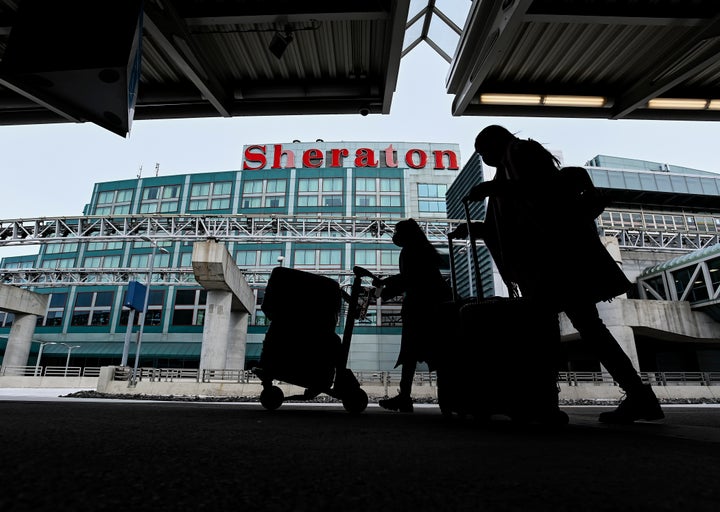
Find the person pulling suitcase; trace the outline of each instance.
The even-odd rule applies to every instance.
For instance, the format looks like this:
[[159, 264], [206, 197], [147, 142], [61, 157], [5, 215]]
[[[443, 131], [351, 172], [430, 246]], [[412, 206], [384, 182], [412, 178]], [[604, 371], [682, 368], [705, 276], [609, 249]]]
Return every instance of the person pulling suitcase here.
[[[558, 160], [537, 141], [520, 139], [502, 126], [490, 125], [480, 132], [475, 141], [475, 149], [485, 164], [496, 168], [496, 175], [493, 179], [474, 186], [464, 201], [475, 201], [489, 198], [484, 222], [472, 224], [473, 234], [485, 241], [503, 279], [511, 290], [516, 284], [523, 296], [536, 300], [557, 313], [564, 312], [579, 333], [582, 340], [588, 343], [601, 363], [626, 393], [625, 397], [615, 410], [602, 413], [598, 420], [604, 423], [625, 424], [640, 420], [658, 420], [664, 418], [664, 413], [651, 387], [644, 384], [627, 355], [599, 317], [596, 303], [609, 300], [626, 292], [631, 284], [601, 243], [593, 221], [597, 212], [586, 212], [569, 192], [571, 188], [563, 184]], [[573, 233], [573, 242], [557, 251], [534, 250], [547, 245], [547, 225]], [[454, 237], [467, 236], [467, 223], [457, 227]]]

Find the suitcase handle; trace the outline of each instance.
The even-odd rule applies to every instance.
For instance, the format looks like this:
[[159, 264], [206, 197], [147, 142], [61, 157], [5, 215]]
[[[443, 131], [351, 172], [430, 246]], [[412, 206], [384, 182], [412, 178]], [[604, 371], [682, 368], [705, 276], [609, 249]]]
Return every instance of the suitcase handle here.
[[470, 245], [476, 286], [476, 294], [478, 297], [482, 297], [483, 287], [482, 278], [480, 272], [479, 260], [476, 243], [476, 238], [471, 228], [471, 218], [469, 206], [470, 201], [464, 198], [462, 202], [463, 202], [464, 211], [468, 230], [468, 236], [470, 241]]

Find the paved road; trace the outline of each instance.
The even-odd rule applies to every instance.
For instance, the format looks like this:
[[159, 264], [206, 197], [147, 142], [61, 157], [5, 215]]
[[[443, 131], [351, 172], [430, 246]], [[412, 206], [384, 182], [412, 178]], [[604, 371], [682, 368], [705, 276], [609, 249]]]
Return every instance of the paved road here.
[[719, 511], [720, 491], [717, 481], [720, 464], [720, 407], [667, 407], [665, 422], [621, 427], [597, 424], [598, 407], [566, 407], [572, 423], [560, 429], [521, 426], [499, 419], [490, 424], [444, 419], [436, 406], [417, 407], [414, 414], [391, 413], [371, 404], [362, 415], [352, 416], [339, 406], [286, 403], [276, 411], [265, 411], [259, 404], [96, 400], [0, 393], [2, 457], [0, 461], [0, 511], [191, 511], [471, 511], [538, 510], [569, 511]]

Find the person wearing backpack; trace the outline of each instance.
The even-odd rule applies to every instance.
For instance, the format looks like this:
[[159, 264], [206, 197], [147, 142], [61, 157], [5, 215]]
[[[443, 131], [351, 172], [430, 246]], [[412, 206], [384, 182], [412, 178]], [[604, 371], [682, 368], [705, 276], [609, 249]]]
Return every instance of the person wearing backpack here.
[[[485, 164], [497, 168], [494, 179], [475, 185], [463, 201], [476, 201], [489, 198], [484, 222], [472, 224], [473, 233], [484, 240], [504, 281], [510, 289], [520, 288], [522, 295], [535, 300], [557, 313], [564, 312], [600, 362], [625, 392], [625, 397], [615, 410], [601, 413], [599, 422], [620, 424], [631, 423], [637, 420], [659, 420], [665, 416], [651, 387], [644, 384], [627, 355], [598, 315], [597, 302], [610, 300], [626, 292], [631, 284], [601, 242], [594, 221], [602, 210], [591, 189], [576, 172], [563, 172], [559, 167], [559, 161], [539, 143], [531, 139], [520, 139], [502, 126], [491, 125], [481, 131], [475, 141], [475, 149]], [[572, 234], [571, 242], [561, 247], [551, 248], [549, 233], [558, 230]], [[463, 223], [457, 230], [467, 232], [467, 226]]]

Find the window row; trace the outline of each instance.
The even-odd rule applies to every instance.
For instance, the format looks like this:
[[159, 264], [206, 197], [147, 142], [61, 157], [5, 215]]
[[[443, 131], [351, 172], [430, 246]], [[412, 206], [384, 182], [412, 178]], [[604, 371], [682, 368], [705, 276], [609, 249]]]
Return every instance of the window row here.
[[[399, 207], [402, 203], [402, 178], [356, 177], [354, 181], [354, 205], [360, 207]], [[296, 195], [298, 207], [343, 207], [345, 192], [345, 178], [336, 177], [298, 178]], [[288, 179], [244, 180], [241, 197], [242, 209], [286, 207], [288, 184]], [[232, 196], [232, 181], [200, 183], [191, 185], [187, 202], [187, 211], [224, 210], [231, 208]], [[182, 199], [182, 185], [148, 186], [142, 189], [138, 213], [178, 213]], [[97, 215], [127, 214], [131, 212], [133, 189], [99, 192], [95, 209]], [[434, 212], [444, 212], [444, 203], [447, 186], [443, 184], [418, 184], [421, 211]]]
[[[329, 268], [342, 269], [342, 249], [307, 249], [297, 248], [292, 253], [292, 260], [284, 263], [298, 269], [325, 269]], [[370, 267], [397, 267], [399, 259], [399, 249], [354, 249], [353, 254], [354, 259], [353, 264]], [[259, 250], [241, 250], [236, 252], [236, 263], [240, 268], [274, 266], [283, 261], [281, 249]]]

